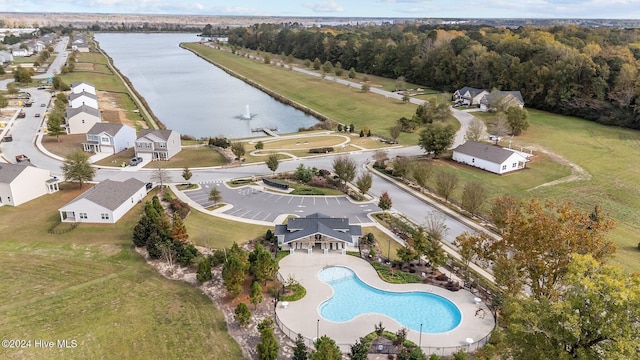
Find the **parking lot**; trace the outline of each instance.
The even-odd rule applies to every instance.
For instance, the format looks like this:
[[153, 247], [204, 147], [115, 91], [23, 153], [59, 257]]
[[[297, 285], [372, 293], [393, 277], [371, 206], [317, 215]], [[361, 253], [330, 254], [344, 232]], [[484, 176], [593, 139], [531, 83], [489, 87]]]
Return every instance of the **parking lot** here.
[[209, 200], [209, 194], [213, 186], [218, 187], [222, 196], [221, 202], [234, 206], [223, 213], [230, 216], [259, 221], [274, 222], [279, 215], [286, 214], [296, 215], [302, 217], [318, 212], [334, 217], [349, 217], [351, 222], [359, 224], [373, 222], [366, 216], [372, 212], [380, 211], [376, 204], [370, 202], [354, 203], [346, 196], [304, 196], [290, 195], [273, 191], [263, 190], [259, 188], [247, 186], [236, 188], [229, 188], [221, 182], [214, 182], [210, 183], [202, 183], [200, 189], [184, 192], [189, 198], [204, 207], [212, 206], [213, 202]]

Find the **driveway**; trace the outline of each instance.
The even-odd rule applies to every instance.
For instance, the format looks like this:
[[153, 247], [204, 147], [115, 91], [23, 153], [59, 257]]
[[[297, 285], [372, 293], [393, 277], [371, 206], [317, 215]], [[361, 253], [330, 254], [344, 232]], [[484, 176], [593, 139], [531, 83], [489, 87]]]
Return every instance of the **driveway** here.
[[354, 224], [374, 224], [368, 217], [369, 213], [381, 211], [373, 201], [356, 203], [346, 196], [300, 196], [266, 190], [258, 186], [245, 186], [237, 188], [231, 188], [225, 185], [219, 180], [200, 184], [202, 188], [183, 192], [193, 201], [206, 208], [214, 204], [209, 199], [209, 193], [213, 187], [218, 187], [222, 196], [221, 202], [232, 205], [221, 212], [228, 216], [236, 217], [251, 221], [275, 223], [278, 217], [289, 215], [296, 215], [302, 217], [318, 212], [337, 217], [349, 217]]

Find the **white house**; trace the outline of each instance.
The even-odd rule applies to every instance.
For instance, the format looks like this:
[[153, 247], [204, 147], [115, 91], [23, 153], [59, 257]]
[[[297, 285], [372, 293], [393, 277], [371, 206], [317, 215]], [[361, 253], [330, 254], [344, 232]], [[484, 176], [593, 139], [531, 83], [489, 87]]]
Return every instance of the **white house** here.
[[348, 218], [335, 218], [319, 213], [315, 213], [303, 218], [290, 218], [287, 224], [276, 225], [274, 234], [278, 240], [278, 245], [283, 249], [288, 249], [293, 253], [296, 249], [305, 250], [309, 253], [313, 252], [313, 248], [321, 249], [325, 254], [332, 250], [336, 250], [345, 253], [348, 248], [357, 248], [362, 232], [360, 225], [351, 225]]
[[110, 180], [106, 180], [95, 185], [59, 209], [61, 221], [66, 222], [109, 223], [115, 223], [145, 197], [147, 193], [145, 183], [135, 178], [131, 178], [122, 182]]
[[129, 126], [121, 124], [101, 123], [96, 123], [86, 133], [87, 141], [83, 143], [83, 148], [85, 152], [104, 153], [117, 153], [134, 146], [136, 138], [136, 133], [135, 129]]
[[16, 48], [15, 48], [11, 50], [11, 53], [13, 57], [26, 57], [31, 55], [32, 53], [32, 51], [28, 49]]
[[70, 85], [71, 89], [71, 93], [76, 94], [80, 94], [83, 92], [90, 93], [88, 94], [96, 95], [96, 91], [95, 87], [91, 84], [86, 82], [75, 82]]
[[495, 108], [499, 106], [505, 109], [511, 106], [517, 106], [523, 109], [524, 105], [524, 101], [520, 91], [503, 91], [495, 90], [490, 93], [484, 95], [480, 102], [480, 108], [484, 111], [488, 111]]
[[7, 51], [0, 51], [0, 63], [5, 63], [12, 62], [13, 60], [13, 56], [11, 52]]
[[147, 129], [141, 131], [139, 136], [135, 143], [135, 151], [136, 157], [141, 157], [145, 160], [168, 160], [181, 150], [180, 134], [172, 130], [151, 130]]
[[101, 122], [101, 114], [97, 109], [92, 107], [84, 105], [76, 108], [67, 107], [65, 114], [65, 118], [68, 134], [75, 134], [86, 133], [97, 123]]
[[58, 179], [52, 176], [48, 170], [42, 169], [29, 165], [20, 164], [0, 163], [0, 206], [5, 205], [17, 206], [46, 194], [55, 192], [59, 190], [58, 183]]
[[497, 146], [473, 141], [467, 141], [454, 149], [452, 159], [458, 162], [472, 166], [498, 174], [503, 174], [525, 168], [527, 158], [517, 152]]
[[456, 90], [453, 95], [453, 101], [458, 104], [470, 106], [479, 106], [481, 99], [490, 92], [485, 89], [480, 89], [469, 87], [463, 87], [463, 88]]
[[78, 93], [71, 93], [68, 98], [69, 105], [73, 108], [77, 108], [84, 105], [98, 109], [98, 99], [96, 95], [85, 91], [82, 91]]

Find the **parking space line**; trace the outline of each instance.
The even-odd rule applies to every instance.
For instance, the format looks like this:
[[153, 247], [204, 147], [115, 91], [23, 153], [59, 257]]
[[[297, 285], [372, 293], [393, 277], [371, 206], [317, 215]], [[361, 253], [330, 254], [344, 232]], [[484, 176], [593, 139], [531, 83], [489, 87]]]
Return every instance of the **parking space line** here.
[[251, 219], [255, 219], [258, 215], [262, 213], [262, 211], [257, 212], [253, 217], [252, 215]]
[[261, 220], [266, 221], [266, 219], [270, 217], [271, 213], [269, 213]]

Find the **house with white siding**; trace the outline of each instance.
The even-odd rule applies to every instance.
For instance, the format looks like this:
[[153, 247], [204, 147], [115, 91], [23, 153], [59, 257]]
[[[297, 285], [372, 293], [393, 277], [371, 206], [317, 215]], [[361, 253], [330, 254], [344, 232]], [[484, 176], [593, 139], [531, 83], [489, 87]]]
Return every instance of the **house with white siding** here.
[[20, 164], [0, 163], [0, 206], [4, 205], [17, 206], [37, 198], [43, 195], [56, 192], [59, 190], [57, 177], [52, 177], [49, 170], [37, 168], [31, 165]]
[[304, 250], [308, 253], [312, 252], [314, 248], [322, 250], [325, 254], [332, 250], [338, 251], [344, 253], [349, 249], [357, 249], [360, 237], [362, 236], [362, 230], [360, 225], [351, 225], [348, 218], [336, 218], [320, 213], [315, 213], [303, 218], [290, 218], [286, 224], [276, 225], [274, 234], [278, 241], [278, 245], [281, 249], [288, 250], [292, 253], [296, 250]]
[[121, 181], [106, 180], [95, 185], [59, 209], [60, 218], [62, 222], [108, 223], [115, 223], [137, 204], [143, 200], [147, 193], [145, 183], [135, 178], [131, 178], [125, 181]]
[[82, 91], [78, 93], [71, 93], [68, 97], [68, 102], [71, 108], [77, 108], [83, 106], [83, 105], [91, 107], [98, 109], [98, 99], [96, 95], [86, 91]]
[[135, 143], [135, 157], [141, 157], [145, 160], [168, 160], [176, 154], [181, 151], [181, 145], [180, 134], [175, 131], [163, 129], [161, 130], [154, 130], [146, 129], [141, 131], [139, 136]]
[[462, 105], [471, 106], [479, 106], [482, 98], [487, 94], [489, 94], [489, 90], [485, 89], [481, 89], [469, 87], [463, 87], [463, 88], [456, 90], [453, 95], [453, 99], [454, 103]]
[[484, 95], [480, 102], [480, 109], [484, 111], [488, 111], [493, 110], [499, 108], [505, 109], [512, 106], [517, 106], [522, 109], [524, 106], [524, 101], [522, 95], [520, 91], [503, 91], [495, 90], [490, 93]]
[[522, 169], [526, 167], [527, 158], [520, 153], [509, 149], [502, 148], [502, 147], [474, 141], [467, 141], [453, 150], [452, 160], [498, 174], [503, 174]]
[[101, 123], [101, 113], [95, 108], [85, 105], [78, 107], [67, 107], [64, 115], [68, 134], [77, 134], [86, 133], [97, 123]]
[[136, 133], [135, 129], [129, 126], [121, 124], [103, 123], [95, 123], [87, 132], [86, 137], [87, 141], [83, 143], [83, 148], [85, 152], [100, 153], [117, 153], [134, 146], [136, 138]]
[[88, 94], [96, 95], [96, 91], [95, 86], [91, 84], [86, 82], [74, 82], [70, 85], [71, 89], [71, 93], [76, 94], [80, 94], [83, 92], [90, 93]]

